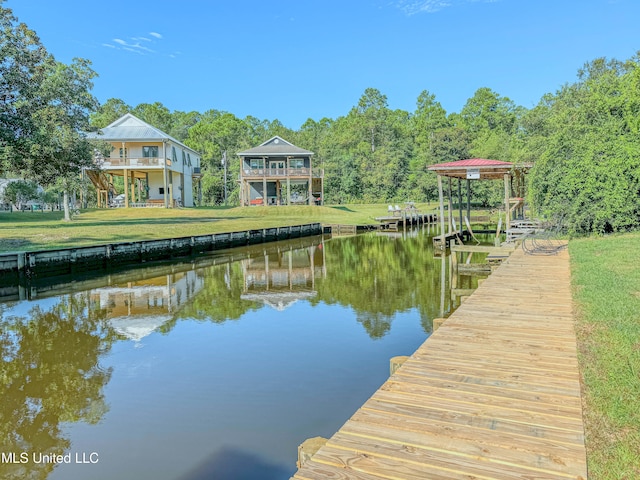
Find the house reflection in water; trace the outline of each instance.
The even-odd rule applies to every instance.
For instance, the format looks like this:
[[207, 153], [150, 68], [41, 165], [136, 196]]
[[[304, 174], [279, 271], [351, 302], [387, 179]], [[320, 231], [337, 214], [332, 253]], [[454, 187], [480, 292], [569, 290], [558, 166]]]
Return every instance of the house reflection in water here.
[[316, 278], [326, 278], [326, 270], [324, 241], [316, 245], [312, 245], [304, 248], [296, 249], [291, 248], [268, 253], [261, 257], [242, 260], [242, 266], [244, 278], [244, 291], [240, 298], [247, 300], [263, 303], [279, 311], [283, 311], [297, 301], [311, 298], [316, 296]]
[[204, 278], [196, 271], [173, 273], [154, 278], [134, 281], [124, 284], [98, 288], [91, 291], [91, 302], [93, 306], [106, 310], [109, 323], [117, 332], [134, 341], [139, 341], [173, 318], [176, 312], [197, 292], [204, 286]]

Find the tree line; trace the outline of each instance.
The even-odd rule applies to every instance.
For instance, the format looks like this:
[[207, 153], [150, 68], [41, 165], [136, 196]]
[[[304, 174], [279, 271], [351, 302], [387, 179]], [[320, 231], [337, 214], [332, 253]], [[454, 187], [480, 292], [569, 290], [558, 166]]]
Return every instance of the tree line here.
[[[579, 69], [576, 82], [564, 84], [557, 92], [545, 94], [535, 107], [528, 110], [487, 87], [479, 88], [458, 113], [447, 113], [433, 93], [425, 90], [419, 95], [413, 112], [389, 109], [386, 95], [369, 87], [346, 115], [336, 118], [309, 119], [297, 130], [287, 128], [278, 120], [261, 120], [251, 116], [239, 118], [231, 113], [212, 109], [204, 112], [171, 112], [159, 102], [131, 107], [119, 99], [110, 99], [90, 118], [94, 126], [103, 127], [126, 112], [131, 112], [202, 153], [202, 184], [204, 205], [216, 205], [223, 201], [224, 181], [221, 160], [224, 150], [232, 160], [235, 153], [257, 145], [276, 134], [315, 153], [314, 164], [325, 169], [325, 204], [371, 202], [429, 201], [437, 199], [436, 176], [427, 170], [431, 164], [470, 158], [487, 158], [533, 166], [528, 176], [528, 199], [535, 214], [559, 222], [572, 234], [603, 233], [636, 229], [640, 218], [640, 58], [636, 55], [627, 61], [596, 59]], [[496, 182], [474, 182], [473, 200], [484, 207], [500, 205], [503, 187]], [[239, 161], [230, 161], [227, 183], [231, 201], [237, 202]]]
[[[528, 200], [536, 215], [561, 220], [570, 233], [626, 231], [637, 227], [640, 216], [640, 59], [637, 54], [625, 61], [597, 58], [579, 69], [576, 81], [543, 96], [535, 107], [528, 109], [486, 87], [479, 88], [458, 112], [446, 112], [434, 94], [426, 90], [419, 94], [414, 112], [390, 108], [385, 94], [369, 87], [346, 114], [337, 118], [308, 119], [298, 130], [287, 128], [278, 120], [264, 120], [249, 116], [241, 119], [229, 112], [212, 109], [201, 112], [171, 111], [160, 102], [131, 105], [113, 97], [100, 106], [90, 92], [95, 74], [87, 60], [77, 59], [69, 66], [55, 61], [32, 31], [16, 19], [0, 2], [1, 26], [0, 53], [0, 173], [15, 173], [45, 186], [56, 186], [67, 193], [75, 189], [79, 170], [91, 165], [93, 146], [83, 138], [83, 132], [102, 128], [128, 111], [202, 153], [202, 205], [217, 205], [223, 201], [225, 181], [231, 203], [238, 201], [239, 163], [234, 153], [256, 146], [275, 135], [315, 153], [314, 165], [325, 170], [325, 203], [425, 201], [437, 199], [436, 178], [427, 168], [435, 163], [478, 157], [534, 165], [528, 176]], [[502, 196], [498, 182], [474, 182], [473, 199], [482, 206], [498, 205]], [[227, 151], [228, 177], [224, 178], [221, 157]]]

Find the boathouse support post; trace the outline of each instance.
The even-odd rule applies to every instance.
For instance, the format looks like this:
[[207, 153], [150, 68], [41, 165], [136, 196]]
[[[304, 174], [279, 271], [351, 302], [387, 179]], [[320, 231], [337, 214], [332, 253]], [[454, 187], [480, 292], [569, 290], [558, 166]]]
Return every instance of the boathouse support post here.
[[467, 212], [467, 217], [471, 223], [471, 217], [470, 213], [471, 209], [471, 183], [470, 179], [466, 179], [467, 193], [467, 204], [466, 208]]
[[461, 239], [462, 237], [462, 233], [464, 229], [463, 226], [464, 225], [463, 220], [463, 215], [462, 196], [462, 192], [461, 179], [458, 179], [457, 183], [458, 197], [459, 222]]
[[452, 181], [450, 177], [448, 179], [448, 229], [449, 233], [453, 233], [453, 214], [452, 210], [453, 206], [452, 201]]
[[510, 174], [504, 174], [504, 189], [505, 211], [505, 228], [507, 241], [509, 240], [510, 228], [511, 220], [509, 207], [510, 197]]
[[441, 230], [441, 246], [444, 246], [446, 243], [445, 237], [444, 202], [443, 188], [442, 181], [442, 175], [437, 175], [438, 184], [439, 200], [439, 210]]
[[445, 256], [444, 253], [441, 257], [441, 277], [440, 282], [441, 286], [440, 309], [440, 316], [443, 317], [445, 310], [445, 299], [446, 277], [446, 267]]

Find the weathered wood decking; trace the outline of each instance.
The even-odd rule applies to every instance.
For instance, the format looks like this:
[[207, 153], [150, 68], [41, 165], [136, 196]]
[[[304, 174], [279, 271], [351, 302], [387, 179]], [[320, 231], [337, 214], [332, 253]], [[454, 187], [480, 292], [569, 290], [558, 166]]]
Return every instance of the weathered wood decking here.
[[586, 479], [587, 475], [578, 369], [572, 309], [568, 252], [564, 250], [555, 256], [529, 256], [519, 249], [486, 280], [404, 364], [295, 475], [294, 479], [443, 479]]

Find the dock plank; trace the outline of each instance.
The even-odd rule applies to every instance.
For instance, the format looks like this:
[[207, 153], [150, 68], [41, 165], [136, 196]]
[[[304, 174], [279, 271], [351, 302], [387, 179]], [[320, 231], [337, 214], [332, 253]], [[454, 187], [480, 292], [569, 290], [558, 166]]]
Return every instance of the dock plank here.
[[460, 479], [587, 479], [581, 397], [570, 283], [569, 257], [566, 250], [552, 256], [528, 256], [520, 249], [514, 252], [416, 351], [309, 461], [295, 474], [294, 479]]

